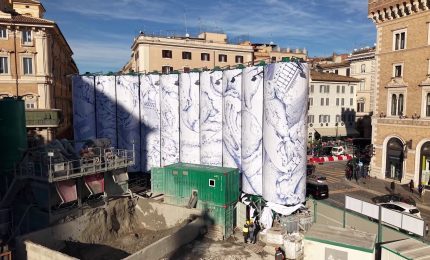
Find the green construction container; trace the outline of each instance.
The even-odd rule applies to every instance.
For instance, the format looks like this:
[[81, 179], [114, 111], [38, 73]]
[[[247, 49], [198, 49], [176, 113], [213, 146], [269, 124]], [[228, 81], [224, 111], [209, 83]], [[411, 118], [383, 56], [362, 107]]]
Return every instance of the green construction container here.
[[27, 148], [27, 139], [25, 111], [24, 101], [13, 98], [4, 98], [0, 100], [0, 138], [1, 142], [0, 157], [0, 173], [7, 173], [13, 170], [15, 166], [21, 159], [23, 153]]
[[176, 198], [177, 204], [185, 206], [194, 191], [197, 191], [198, 197], [198, 201], [202, 201], [211, 204], [222, 206], [229, 205], [237, 201], [240, 195], [239, 184], [240, 175], [238, 169], [185, 163], [179, 163], [159, 168], [152, 168], [151, 174], [152, 192], [157, 193], [163, 193], [168, 197]]

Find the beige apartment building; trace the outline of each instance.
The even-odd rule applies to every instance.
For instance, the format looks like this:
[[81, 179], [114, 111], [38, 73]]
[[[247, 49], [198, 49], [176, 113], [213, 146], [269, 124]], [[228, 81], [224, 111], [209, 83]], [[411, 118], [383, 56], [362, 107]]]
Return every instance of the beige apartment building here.
[[72, 100], [70, 75], [78, 73], [78, 69], [72, 57], [73, 53], [71, 49], [56, 23], [44, 18], [45, 9], [40, 1], [34, 0], [0, 0], [0, 98], [19, 96], [25, 100], [26, 110], [26, 120], [29, 137], [29, 141], [37, 143], [50, 141], [54, 138], [72, 138]]
[[204, 32], [197, 37], [173, 37], [151, 36], [141, 32], [134, 40], [131, 48], [132, 52], [131, 57], [127, 64], [122, 69], [122, 73], [135, 72], [143, 73], [148, 72], [157, 72], [168, 73], [174, 71], [182, 71], [186, 72], [195, 69], [212, 69], [217, 67], [224, 68], [241, 64], [249, 64], [253, 62], [253, 48], [249, 42], [240, 45], [228, 43], [227, 34]]
[[300, 49], [282, 48], [275, 44], [271, 43], [267, 44], [263, 44], [253, 43], [252, 45], [254, 49], [254, 59], [253, 57], [254, 64], [258, 64], [259, 62], [263, 61], [267, 63], [276, 62], [286, 61], [287, 59], [291, 59], [295, 58], [301, 59], [305, 61], [307, 60], [307, 49]]
[[413, 179], [415, 184], [422, 183], [428, 186], [430, 170], [430, 53], [430, 7], [428, 1], [415, 0], [411, 1], [389, 0], [368, 0], [369, 17], [375, 23], [377, 31], [376, 64], [377, 73], [375, 94], [376, 100], [373, 118], [372, 141], [376, 149], [371, 165], [371, 175], [384, 179], [392, 179], [406, 183]]
[[374, 92], [376, 84], [376, 71], [375, 48], [365, 47], [367, 48], [355, 49], [346, 60], [350, 63], [350, 72], [351, 76], [360, 80], [356, 94], [357, 105], [356, 103], [357, 121], [357, 128], [360, 132], [362, 137], [369, 138], [371, 137], [371, 117], [374, 111], [375, 97]]

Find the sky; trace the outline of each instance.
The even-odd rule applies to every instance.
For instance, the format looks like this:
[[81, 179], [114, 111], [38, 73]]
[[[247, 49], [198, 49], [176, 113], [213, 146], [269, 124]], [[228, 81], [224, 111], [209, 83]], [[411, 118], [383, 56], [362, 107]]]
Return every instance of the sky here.
[[231, 43], [246, 40], [259, 43], [273, 42], [283, 48], [307, 48], [309, 57], [322, 56], [329, 56], [333, 53], [350, 53], [353, 49], [374, 45], [376, 37], [375, 26], [367, 17], [367, 0], [180, 0], [41, 0], [46, 10], [45, 18], [56, 21], [74, 52], [74, 58], [81, 74], [86, 72], [103, 73], [119, 71], [129, 60], [134, 37], [142, 31], [148, 34], [156, 34], [165, 36], [174, 34], [184, 36], [187, 31], [192, 36], [196, 36], [202, 31], [226, 32]]

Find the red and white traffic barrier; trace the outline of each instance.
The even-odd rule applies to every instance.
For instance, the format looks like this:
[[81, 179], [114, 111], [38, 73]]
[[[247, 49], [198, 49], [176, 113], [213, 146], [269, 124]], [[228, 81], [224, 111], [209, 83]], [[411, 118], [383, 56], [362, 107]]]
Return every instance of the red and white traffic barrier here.
[[352, 155], [348, 154], [346, 155], [333, 156], [319, 157], [312, 157], [308, 159], [308, 162], [311, 163], [317, 163], [332, 162], [337, 161], [350, 160], [352, 159]]

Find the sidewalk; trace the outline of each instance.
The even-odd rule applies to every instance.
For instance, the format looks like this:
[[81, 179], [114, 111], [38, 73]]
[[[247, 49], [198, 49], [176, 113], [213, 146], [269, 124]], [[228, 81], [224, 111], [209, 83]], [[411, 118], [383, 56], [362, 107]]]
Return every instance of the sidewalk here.
[[[391, 190], [390, 188], [391, 180], [390, 181], [378, 179], [372, 177], [367, 179], [359, 179], [358, 183], [354, 180], [349, 181], [345, 177], [344, 180], [345, 184], [347, 184], [361, 190], [374, 194], [377, 196], [381, 195], [390, 194]], [[397, 194], [399, 193], [407, 197], [409, 196], [413, 198], [416, 202], [418, 208], [422, 208], [430, 211], [430, 191], [425, 192], [421, 198], [419, 197], [417, 189], [414, 189], [414, 194], [410, 193], [409, 188], [409, 184], [401, 184], [396, 180], [396, 187], [394, 193]]]

